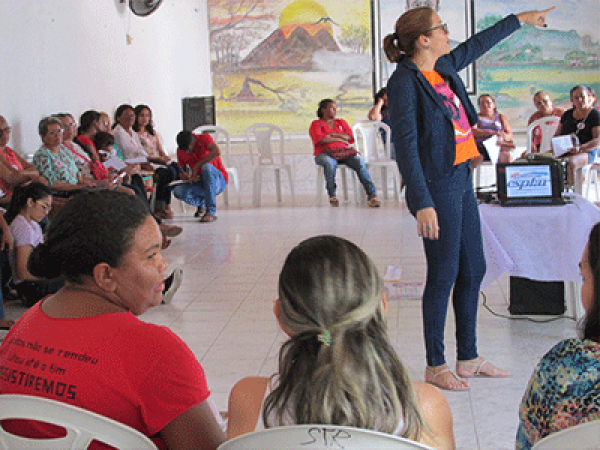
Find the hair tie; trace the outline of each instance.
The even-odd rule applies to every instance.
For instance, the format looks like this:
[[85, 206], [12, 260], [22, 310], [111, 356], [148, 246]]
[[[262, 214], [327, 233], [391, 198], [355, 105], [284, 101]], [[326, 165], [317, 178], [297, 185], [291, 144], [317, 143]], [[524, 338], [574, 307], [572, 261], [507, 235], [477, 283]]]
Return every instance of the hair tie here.
[[322, 333], [320, 333], [317, 337], [318, 341], [320, 342], [327, 347], [329, 347], [330, 346], [332, 341], [330, 332], [326, 330]]

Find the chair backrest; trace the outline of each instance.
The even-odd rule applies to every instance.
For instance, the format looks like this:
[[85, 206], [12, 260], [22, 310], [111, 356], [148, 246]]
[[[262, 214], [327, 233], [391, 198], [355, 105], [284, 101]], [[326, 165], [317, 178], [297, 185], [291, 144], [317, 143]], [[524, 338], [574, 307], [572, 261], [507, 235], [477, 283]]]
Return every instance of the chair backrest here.
[[[246, 133], [246, 140], [251, 156], [252, 164], [254, 164], [254, 154], [256, 153], [259, 165], [265, 165], [284, 164], [284, 131], [278, 126], [266, 123], [257, 123], [247, 128]], [[279, 144], [280, 163], [276, 162], [274, 157], [275, 153], [272, 147], [277, 136]]]
[[146, 436], [134, 429], [116, 421], [89, 411], [63, 403], [40, 397], [10, 394], [0, 395], [0, 420], [12, 419], [36, 420], [64, 427], [67, 431], [66, 436], [52, 439], [34, 439], [21, 437], [7, 432], [0, 425], [0, 449], [13, 450], [26, 449], [30, 450], [39, 449], [47, 450], [60, 449], [87, 449], [92, 440], [97, 440], [121, 449], [157, 449], [153, 442]]
[[584, 423], [564, 429], [560, 431], [551, 434], [536, 442], [532, 450], [555, 450], [559, 449], [580, 450], [600, 450], [600, 419]]
[[383, 122], [377, 121], [359, 121], [354, 124], [352, 128], [355, 140], [356, 148], [363, 157], [366, 163], [380, 161], [387, 162], [391, 161], [390, 157], [391, 143], [391, 131], [389, 126]]
[[556, 116], [549, 116], [536, 120], [527, 126], [527, 153], [531, 153], [532, 149], [532, 145], [533, 133], [538, 131], [541, 132], [542, 139], [539, 148], [539, 153], [545, 153], [551, 151], [551, 141], [560, 122], [560, 118]]
[[221, 156], [226, 167], [230, 167], [231, 165], [230, 157], [231, 153], [231, 140], [229, 132], [223, 128], [215, 125], [204, 125], [200, 126], [193, 130], [193, 134], [199, 134], [206, 133], [210, 134], [213, 139], [222, 151]]
[[334, 449], [357, 450], [399, 450], [418, 449], [432, 450], [431, 447], [403, 438], [384, 433], [351, 427], [328, 425], [297, 425], [293, 426], [276, 427], [239, 436], [222, 444], [217, 450], [319, 450]]

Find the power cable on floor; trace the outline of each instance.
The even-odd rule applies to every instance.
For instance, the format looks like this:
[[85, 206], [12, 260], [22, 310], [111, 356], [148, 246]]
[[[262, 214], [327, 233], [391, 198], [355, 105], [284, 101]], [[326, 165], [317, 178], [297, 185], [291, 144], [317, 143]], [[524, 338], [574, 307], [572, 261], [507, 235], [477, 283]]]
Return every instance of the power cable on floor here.
[[493, 315], [497, 317], [513, 320], [524, 320], [529, 321], [535, 323], [547, 323], [555, 321], [561, 319], [568, 319], [573, 321], [577, 320], [573, 317], [562, 315], [556, 316], [546, 319], [534, 319], [529, 316], [524, 316], [504, 315], [496, 312], [491, 309], [487, 303], [487, 298], [482, 290], [480, 293], [483, 298], [483, 306]]

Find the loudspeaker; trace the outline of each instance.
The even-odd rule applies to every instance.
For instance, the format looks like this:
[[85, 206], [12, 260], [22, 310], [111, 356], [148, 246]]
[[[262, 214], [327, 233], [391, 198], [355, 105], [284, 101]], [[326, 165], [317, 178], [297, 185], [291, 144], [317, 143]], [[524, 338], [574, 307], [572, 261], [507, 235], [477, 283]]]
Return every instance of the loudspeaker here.
[[215, 99], [213, 95], [208, 97], [190, 97], [182, 99], [182, 105], [183, 129], [186, 130], [192, 131], [196, 128], [203, 125], [216, 125], [215, 108]]
[[562, 315], [565, 311], [564, 286], [564, 282], [548, 282], [533, 280], [521, 277], [514, 277], [510, 276], [510, 303], [509, 310], [512, 315]]

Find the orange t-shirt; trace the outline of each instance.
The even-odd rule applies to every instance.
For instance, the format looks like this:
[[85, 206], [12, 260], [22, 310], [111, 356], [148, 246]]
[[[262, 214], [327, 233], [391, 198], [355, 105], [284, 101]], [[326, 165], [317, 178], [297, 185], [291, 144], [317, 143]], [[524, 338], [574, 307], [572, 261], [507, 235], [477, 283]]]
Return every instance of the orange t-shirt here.
[[452, 113], [452, 120], [455, 132], [456, 146], [456, 153], [454, 166], [476, 157], [480, 154], [477, 148], [473, 137], [471, 125], [469, 124], [467, 116], [463, 106], [459, 99], [450, 88], [440, 74], [435, 71], [422, 71], [423, 74], [430, 83], [437, 93], [441, 95], [447, 107]]

